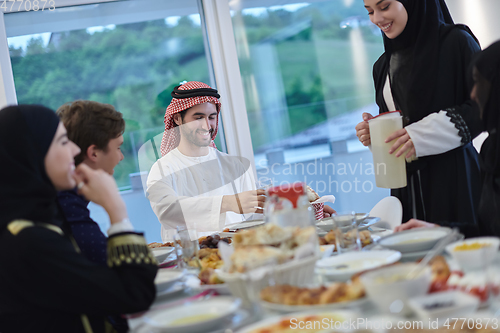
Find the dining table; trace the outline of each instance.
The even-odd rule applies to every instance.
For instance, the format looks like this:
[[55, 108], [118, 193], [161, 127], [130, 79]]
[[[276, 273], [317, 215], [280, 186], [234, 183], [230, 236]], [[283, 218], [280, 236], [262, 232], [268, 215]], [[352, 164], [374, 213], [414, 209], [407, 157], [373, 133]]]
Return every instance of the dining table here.
[[[210, 300], [218, 299], [223, 300], [234, 299], [225, 284], [217, 285], [201, 285], [195, 270], [183, 268], [183, 278], [178, 281], [174, 288], [169, 292], [158, 293], [157, 297], [148, 311], [140, 313], [126, 315], [131, 333], [164, 332], [160, 330], [155, 330], [148, 323], [153, 316], [176, 309], [189, 308], [193, 304], [201, 304]], [[223, 319], [216, 327], [208, 329], [203, 333], [220, 333], [245, 332], [245, 328], [261, 321], [271, 321], [276, 317], [284, 316], [284, 312], [262, 307], [258, 302], [238, 302], [238, 309], [230, 316]], [[376, 305], [369, 301], [348, 304], [345, 309], [334, 309], [330, 311], [350, 311], [363, 318], [365, 322], [373, 321], [402, 322], [410, 322], [418, 320], [414, 315], [404, 317], [383, 313]], [[486, 303], [481, 305], [473, 314], [473, 318], [496, 318], [500, 318], [500, 299], [491, 299]], [[167, 270], [175, 271], [180, 269], [176, 266], [177, 260], [176, 254], [172, 253], [160, 265], [160, 271]], [[376, 239], [392, 234], [393, 230], [372, 226], [368, 229]], [[443, 254], [451, 270], [459, 269], [458, 264], [444, 252]], [[331, 283], [320, 274], [316, 272], [315, 279], [315, 284], [326, 284]], [[375, 244], [365, 250], [376, 251], [379, 245]], [[496, 266], [500, 267], [500, 257], [497, 252]], [[406, 261], [415, 261], [414, 257], [408, 257]]]

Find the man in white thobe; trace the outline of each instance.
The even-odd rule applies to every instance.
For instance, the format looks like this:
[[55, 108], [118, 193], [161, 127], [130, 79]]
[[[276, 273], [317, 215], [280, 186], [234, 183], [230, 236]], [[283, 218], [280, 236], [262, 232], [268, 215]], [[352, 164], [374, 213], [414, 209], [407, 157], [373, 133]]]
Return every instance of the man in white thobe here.
[[161, 234], [163, 242], [171, 241], [176, 231], [176, 227], [188, 228], [193, 239], [195, 230], [198, 237], [220, 231], [227, 225], [256, 217], [251, 214], [261, 213], [265, 199], [263, 190], [256, 190], [255, 180], [250, 162], [245, 158], [230, 156], [217, 150], [213, 142], [217, 132], [220, 105], [218, 92], [204, 83], [192, 81], [174, 88], [172, 101], [168, 107], [165, 116], [165, 130], [162, 141], [161, 150], [163, 156], [151, 168], [147, 181], [147, 196], [161, 224]]

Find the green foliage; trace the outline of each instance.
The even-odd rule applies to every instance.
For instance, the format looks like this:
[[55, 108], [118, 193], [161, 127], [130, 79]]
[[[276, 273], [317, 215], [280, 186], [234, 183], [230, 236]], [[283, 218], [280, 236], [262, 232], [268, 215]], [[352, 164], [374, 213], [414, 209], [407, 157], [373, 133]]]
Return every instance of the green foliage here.
[[[139, 171], [135, 154], [143, 143], [162, 132], [164, 112], [171, 99], [170, 92], [179, 82], [196, 80], [209, 83], [209, 70], [201, 27], [186, 16], [180, 18], [177, 25], [169, 26], [162, 20], [124, 24], [91, 34], [85, 30], [74, 30], [52, 34], [49, 44], [45, 45], [41, 38], [31, 38], [25, 50], [9, 46], [17, 95], [19, 103], [37, 103], [56, 109], [64, 103], [78, 99], [86, 99], [112, 104], [124, 115], [126, 122], [125, 142], [123, 148], [125, 158], [114, 171], [119, 186], [129, 185], [128, 174]], [[287, 112], [282, 120], [290, 124], [290, 135], [304, 130], [333, 116], [372, 102], [371, 89], [360, 90], [354, 78], [350, 39], [351, 28], [343, 29], [339, 26], [344, 18], [365, 15], [365, 8], [357, 5], [346, 7], [339, 1], [325, 1], [310, 5], [293, 12], [285, 10], [268, 10], [259, 16], [236, 12], [233, 19], [250, 126], [255, 151], [269, 143], [268, 127], [264, 126], [266, 119], [259, 102], [267, 92], [255, 90], [255, 76], [263, 74], [258, 71], [259, 62], [249, 56], [253, 47], [262, 43], [272, 43], [277, 60], [277, 71], [283, 83], [282, 99], [286, 101]], [[362, 26], [360, 31], [368, 53], [366, 76], [370, 81], [372, 64], [381, 53], [381, 37], [373, 34], [370, 28]], [[342, 99], [349, 100], [341, 103], [331, 102]], [[222, 146], [218, 137], [217, 146]]]

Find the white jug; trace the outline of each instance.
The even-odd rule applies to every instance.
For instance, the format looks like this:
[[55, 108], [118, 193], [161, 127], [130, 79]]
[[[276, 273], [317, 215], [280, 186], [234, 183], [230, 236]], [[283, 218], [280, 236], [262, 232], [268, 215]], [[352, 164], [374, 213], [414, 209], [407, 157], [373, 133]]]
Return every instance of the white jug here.
[[405, 153], [399, 157], [395, 157], [397, 150], [392, 154], [388, 153], [395, 140], [385, 144], [386, 138], [391, 134], [402, 128], [402, 117], [399, 111], [394, 111], [381, 114], [369, 120], [369, 125], [371, 141], [371, 145], [373, 157], [374, 169], [377, 187], [394, 189], [405, 187], [407, 184], [406, 172]]

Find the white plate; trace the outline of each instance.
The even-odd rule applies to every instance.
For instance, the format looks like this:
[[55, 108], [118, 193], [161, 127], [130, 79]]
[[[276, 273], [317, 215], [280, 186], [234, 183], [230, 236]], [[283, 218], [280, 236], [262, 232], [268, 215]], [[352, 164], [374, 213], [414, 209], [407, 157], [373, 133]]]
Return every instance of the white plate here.
[[156, 248], [150, 249], [152, 253], [155, 257], [158, 262], [159, 263], [163, 262], [175, 249], [174, 247], [158, 247], [160, 248]]
[[438, 227], [436, 228], [422, 228], [406, 230], [401, 232], [394, 233], [390, 235], [381, 238], [378, 242], [381, 246], [404, 253], [429, 250], [441, 239], [450, 233], [452, 230], [446, 227]]
[[230, 316], [238, 310], [241, 302], [240, 300], [230, 297], [215, 297], [203, 301], [199, 301], [188, 303], [181, 307], [176, 307], [170, 308], [146, 315], [143, 320], [150, 327], [157, 330], [162, 330], [166, 332], [186, 333], [207, 332], [218, 327], [224, 319]]
[[164, 300], [174, 296], [186, 290], [188, 290], [188, 288], [184, 283], [179, 281], [180, 282], [175, 283], [171, 285], [167, 288], [163, 290], [159, 291], [157, 291], [156, 295], [155, 302], [158, 300]]
[[[330, 217], [319, 220], [316, 224], [316, 226], [320, 229], [326, 234], [326, 232], [331, 231], [333, 228], [333, 219]], [[380, 221], [380, 218], [376, 217], [367, 217], [363, 219], [362, 219], [358, 225], [358, 229], [359, 231], [368, 229], [371, 226]]]
[[[346, 321], [353, 320], [359, 316], [356, 312], [345, 310], [338, 310], [334, 311], [325, 311], [321, 312], [315, 311], [302, 312], [296, 313], [292, 315], [286, 315], [269, 318], [262, 320], [254, 324], [247, 326], [237, 333], [249, 333], [258, 332], [259, 329], [264, 329], [270, 325], [274, 325], [284, 320], [289, 319], [297, 319], [297, 321], [292, 321], [297, 323], [300, 321], [304, 322], [304, 318], [312, 316], [316, 316], [321, 317], [317, 320], [321, 323], [322, 321], [321, 316], [336, 316], [339, 320]], [[332, 330], [323, 330], [326, 332], [330, 332]], [[297, 332], [301, 332], [298, 329]]]
[[318, 271], [329, 279], [337, 281], [345, 281], [350, 280], [351, 276], [362, 271], [394, 263], [400, 260], [401, 256], [401, 253], [397, 251], [387, 250], [381, 251], [371, 251], [351, 252], [343, 254], [343, 255], [330, 257], [319, 260], [316, 264]]
[[349, 308], [357, 307], [361, 307], [367, 304], [369, 300], [367, 297], [364, 297], [359, 299], [351, 301], [331, 303], [326, 304], [310, 305], [288, 305], [272, 303], [265, 301], [259, 301], [262, 307], [272, 311], [275, 311], [285, 313], [290, 313], [302, 311], [320, 311], [325, 312], [329, 310], [335, 310]]
[[[244, 326], [252, 323], [255, 321], [253, 316], [246, 310], [240, 307], [235, 313], [230, 316], [223, 319], [218, 326], [214, 330], [203, 332], [206, 333], [227, 333], [229, 329], [232, 332]], [[141, 323], [137, 328], [131, 330], [131, 332], [138, 333], [147, 333], [158, 332], [155, 329], [145, 323]]]
[[155, 283], [157, 292], [159, 292], [167, 289], [171, 287], [175, 282], [179, 280], [184, 276], [184, 272], [172, 269], [159, 269], [154, 281]]

